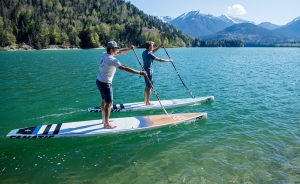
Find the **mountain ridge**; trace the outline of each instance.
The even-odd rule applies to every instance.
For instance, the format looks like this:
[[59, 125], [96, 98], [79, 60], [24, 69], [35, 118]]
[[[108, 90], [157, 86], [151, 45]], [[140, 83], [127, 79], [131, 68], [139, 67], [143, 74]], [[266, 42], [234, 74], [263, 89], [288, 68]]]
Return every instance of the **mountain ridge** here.
[[240, 40], [244, 42], [244, 43], [261, 42], [280, 42], [295, 41], [289, 37], [276, 32], [271, 30], [266, 29], [256, 25], [249, 23], [242, 23], [240, 24], [236, 24], [229, 27], [221, 31], [211, 35], [204, 37], [202, 37], [202, 39], [207, 40]]
[[258, 25], [258, 26], [271, 30], [278, 29], [276, 28], [282, 27], [282, 26], [274, 24], [273, 24], [270, 22], [263, 22], [259, 24]]
[[283, 35], [287, 35], [286, 36], [294, 38], [296, 41], [300, 41], [300, 17], [297, 18], [290, 22], [286, 25], [276, 29], [274, 29], [274, 31]]
[[231, 25], [227, 23], [216, 17], [215, 17], [211, 14], [209, 14], [200, 10], [197, 11], [193, 11], [186, 13], [184, 13], [179, 16], [171, 21], [169, 23], [178, 28], [178, 29], [182, 31], [186, 34], [191, 35], [197, 37], [205, 36], [219, 31], [222, 30], [227, 27]]
[[231, 25], [235, 24], [244, 23], [250, 23], [255, 24], [254, 22], [245, 20], [243, 19], [238, 18], [222, 14], [223, 15], [217, 17], [219, 18], [225, 22], [227, 22], [231, 24]]
[[[198, 10], [194, 11], [186, 12], [182, 14], [170, 21], [168, 23], [173, 25], [186, 34], [193, 36], [197, 38], [206, 39], [220, 39], [220, 38], [228, 40], [230, 38], [240, 39], [247, 42], [272, 42], [277, 41], [283, 42], [296, 41], [300, 41], [300, 23], [300, 17], [295, 18], [290, 22], [282, 26], [270, 23], [271, 22], [263, 22], [257, 25], [254, 22], [230, 16], [226, 15], [222, 15], [217, 17], [204, 11]], [[239, 32], [239, 36], [234, 36], [232, 30], [233, 29], [225, 29], [234, 25], [243, 24], [245, 23], [251, 24], [255, 26], [246, 26], [244, 25], [239, 27], [245, 26], [243, 31]], [[272, 31], [267, 34], [265, 29]], [[228, 34], [228, 39], [223, 36]], [[274, 38], [267, 35], [274, 35]], [[254, 39], [251, 41], [250, 38]], [[247, 33], [247, 28], [249, 28]], [[222, 34], [222, 36], [218, 34]], [[235, 27], [237, 28], [240, 26]], [[256, 31], [253, 30], [256, 29]]]

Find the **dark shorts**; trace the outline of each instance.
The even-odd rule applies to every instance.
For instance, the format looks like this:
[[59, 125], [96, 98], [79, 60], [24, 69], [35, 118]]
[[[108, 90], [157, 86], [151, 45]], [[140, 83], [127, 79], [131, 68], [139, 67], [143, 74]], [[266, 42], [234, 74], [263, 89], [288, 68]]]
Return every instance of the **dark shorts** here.
[[112, 84], [108, 83], [104, 83], [99, 81], [100, 80], [96, 80], [96, 84], [100, 92], [102, 99], [107, 103], [109, 103], [113, 101], [113, 93]]
[[[145, 77], [144, 76], [146, 87], [151, 88], [151, 84], [150, 86], [148, 79]], [[148, 75], [148, 77], [150, 80], [153, 86], [153, 80], [152, 75]]]

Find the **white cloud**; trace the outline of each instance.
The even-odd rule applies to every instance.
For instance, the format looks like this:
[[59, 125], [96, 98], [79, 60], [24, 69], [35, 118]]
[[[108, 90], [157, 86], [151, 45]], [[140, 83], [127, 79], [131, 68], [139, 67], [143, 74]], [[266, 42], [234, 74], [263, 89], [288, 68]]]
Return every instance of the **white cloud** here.
[[236, 4], [230, 7], [227, 7], [227, 12], [225, 13], [230, 14], [235, 14], [242, 15], [247, 14], [247, 13], [243, 6], [239, 4]]

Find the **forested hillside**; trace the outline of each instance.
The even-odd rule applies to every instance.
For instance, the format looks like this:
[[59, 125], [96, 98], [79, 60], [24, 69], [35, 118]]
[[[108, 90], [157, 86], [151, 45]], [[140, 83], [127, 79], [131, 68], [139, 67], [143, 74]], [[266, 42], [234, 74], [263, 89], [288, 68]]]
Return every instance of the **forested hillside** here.
[[0, 47], [9, 46], [15, 44], [20, 44], [25, 43], [37, 49], [47, 48], [48, 45], [62, 45], [66, 47], [72, 47], [93, 48], [101, 46], [105, 46], [108, 41], [113, 40], [117, 41], [120, 46], [127, 46], [132, 44], [138, 47], [143, 46], [146, 40], [151, 40], [158, 44], [165, 43], [166, 46], [174, 47], [187, 46], [194, 46], [199, 40], [184, 34], [176, 28], [155, 18], [144, 13], [128, 2], [121, 0], [1, 0], [0, 9]]

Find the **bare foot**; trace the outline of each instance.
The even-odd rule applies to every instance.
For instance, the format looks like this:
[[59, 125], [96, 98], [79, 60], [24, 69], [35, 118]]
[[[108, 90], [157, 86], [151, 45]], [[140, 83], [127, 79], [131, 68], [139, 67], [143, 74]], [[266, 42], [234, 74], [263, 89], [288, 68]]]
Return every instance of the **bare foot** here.
[[113, 129], [117, 127], [118, 126], [108, 124], [104, 124], [104, 128], [107, 129]]
[[150, 102], [146, 102], [147, 107], [149, 105], [155, 105], [149, 101]]

